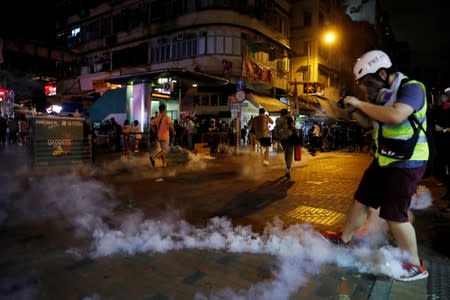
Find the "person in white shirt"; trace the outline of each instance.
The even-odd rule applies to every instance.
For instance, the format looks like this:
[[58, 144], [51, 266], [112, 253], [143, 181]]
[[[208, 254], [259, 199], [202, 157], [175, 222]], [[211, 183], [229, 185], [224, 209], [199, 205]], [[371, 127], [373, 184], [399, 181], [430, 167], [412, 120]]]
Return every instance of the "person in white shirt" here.
[[259, 115], [252, 119], [251, 124], [255, 131], [255, 136], [263, 150], [261, 151], [263, 158], [263, 165], [267, 166], [270, 165], [269, 160], [269, 148], [272, 144], [271, 139], [271, 134], [269, 128], [269, 124], [273, 124], [274, 122], [269, 116], [265, 114], [265, 109], [260, 107], [259, 111]]

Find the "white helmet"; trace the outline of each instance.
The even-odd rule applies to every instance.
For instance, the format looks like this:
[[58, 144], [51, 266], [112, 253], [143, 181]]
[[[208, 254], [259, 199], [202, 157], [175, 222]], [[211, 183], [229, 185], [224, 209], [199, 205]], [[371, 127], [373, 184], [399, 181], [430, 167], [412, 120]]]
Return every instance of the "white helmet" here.
[[357, 61], [354, 66], [353, 71], [356, 80], [360, 79], [364, 76], [368, 74], [373, 74], [377, 72], [381, 68], [390, 68], [392, 65], [391, 61], [388, 55], [382, 51], [378, 50], [372, 50], [362, 55]]

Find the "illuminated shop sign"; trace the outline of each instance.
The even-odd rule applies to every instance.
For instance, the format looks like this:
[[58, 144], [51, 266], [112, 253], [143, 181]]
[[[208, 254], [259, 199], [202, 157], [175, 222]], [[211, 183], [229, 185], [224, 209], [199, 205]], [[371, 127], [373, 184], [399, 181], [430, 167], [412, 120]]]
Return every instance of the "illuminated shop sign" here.
[[44, 86], [44, 92], [46, 96], [55, 96], [56, 94], [56, 82], [50, 82]]

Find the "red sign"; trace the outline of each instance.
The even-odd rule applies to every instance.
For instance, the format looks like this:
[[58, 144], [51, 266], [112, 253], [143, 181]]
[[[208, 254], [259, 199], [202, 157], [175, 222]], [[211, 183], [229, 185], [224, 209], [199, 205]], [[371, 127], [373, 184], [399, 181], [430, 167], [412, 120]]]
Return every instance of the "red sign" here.
[[9, 90], [0, 88], [0, 102], [5, 100], [8, 96], [8, 95], [11, 96], [12, 90]]
[[45, 95], [50, 96], [55, 96], [56, 94], [56, 82], [49, 82], [48, 84], [44, 86], [44, 91]]

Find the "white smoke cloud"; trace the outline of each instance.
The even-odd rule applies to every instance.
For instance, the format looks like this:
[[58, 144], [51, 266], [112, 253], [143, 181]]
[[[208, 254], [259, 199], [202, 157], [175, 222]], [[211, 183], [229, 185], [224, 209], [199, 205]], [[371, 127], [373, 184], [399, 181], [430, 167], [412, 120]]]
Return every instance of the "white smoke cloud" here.
[[228, 289], [224, 289], [210, 295], [197, 294], [197, 299], [289, 299], [289, 295], [305, 285], [309, 274], [318, 274], [324, 264], [334, 264], [342, 267], [357, 268], [359, 272], [378, 275], [399, 276], [404, 272], [401, 267], [401, 263], [407, 256], [398, 249], [388, 245], [378, 246], [362, 242], [371, 239], [366, 236], [359, 246], [351, 249], [345, 249], [331, 244], [320, 236], [310, 224], [299, 224], [283, 228], [282, 220], [276, 219], [267, 225], [263, 233], [259, 234], [252, 231], [251, 226], [233, 226], [230, 220], [226, 218], [211, 218], [206, 227], [196, 227], [182, 220], [177, 221], [174, 219], [142, 220], [140, 216], [126, 220], [119, 229], [97, 229], [94, 233], [93, 249], [90, 255], [97, 257], [119, 254], [131, 255], [141, 253], [165, 253], [172, 250], [189, 249], [197, 249], [238, 253], [267, 254], [273, 256], [276, 262], [273, 271], [274, 280], [261, 282], [244, 291], [236, 291]]
[[[294, 293], [307, 284], [309, 276], [320, 274], [323, 265], [332, 264], [342, 267], [357, 269], [359, 272], [397, 277], [404, 273], [401, 264], [408, 256], [387, 242], [387, 227], [374, 211], [367, 225], [358, 233], [359, 245], [349, 249], [336, 246], [323, 239], [311, 224], [297, 224], [286, 227], [278, 217], [266, 224], [262, 233], [254, 232], [251, 226], [234, 226], [229, 218], [223, 217], [212, 217], [204, 227], [191, 225], [181, 218], [182, 214], [172, 209], [157, 218], [148, 219], [136, 208], [118, 216], [114, 211], [119, 202], [115, 197], [113, 189], [105, 184], [73, 173], [60, 176], [29, 177], [25, 180], [16, 183], [0, 211], [4, 216], [4, 223], [12, 225], [32, 220], [64, 218], [85, 233], [92, 235], [92, 244], [87, 253], [81, 249], [68, 249], [67, 252], [79, 257], [88, 256], [94, 259], [114, 255], [125, 255], [130, 256], [142, 253], [165, 253], [176, 250], [191, 249], [270, 255], [274, 260], [271, 278], [255, 284], [246, 290], [234, 290], [225, 288], [207, 295], [198, 293], [195, 299], [288, 299]], [[104, 175], [110, 172], [116, 174], [122, 170], [138, 170], [147, 157], [133, 159], [123, 159], [115, 165], [111, 164]], [[205, 169], [205, 164], [194, 155], [186, 164], [189, 171]], [[161, 175], [172, 176], [180, 171], [157, 168], [150, 176], [157, 178]], [[254, 156], [255, 168], [259, 157]], [[93, 294], [92, 299], [99, 299], [99, 295]], [[107, 224], [104, 220], [109, 218], [113, 220]]]
[[410, 208], [418, 210], [427, 208], [431, 206], [433, 201], [433, 198], [431, 192], [426, 186], [422, 185], [418, 185], [417, 188], [416, 193], [412, 196]]
[[115, 200], [112, 189], [103, 183], [91, 179], [87, 179], [74, 173], [63, 175], [54, 175], [27, 177], [10, 182], [10, 190], [8, 196], [2, 200], [0, 214], [4, 216], [2, 220], [3, 224], [12, 226], [16, 224], [32, 221], [59, 219], [64, 219], [81, 231], [88, 232], [92, 232], [92, 228], [101, 228], [105, 225], [102, 218], [106, 216], [111, 216], [114, 206], [118, 204]]

